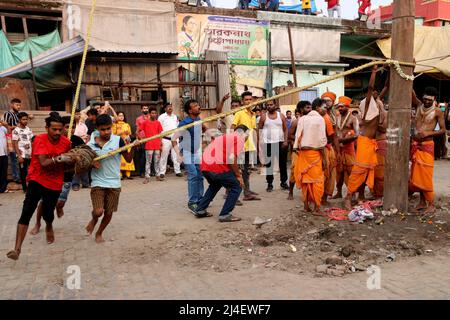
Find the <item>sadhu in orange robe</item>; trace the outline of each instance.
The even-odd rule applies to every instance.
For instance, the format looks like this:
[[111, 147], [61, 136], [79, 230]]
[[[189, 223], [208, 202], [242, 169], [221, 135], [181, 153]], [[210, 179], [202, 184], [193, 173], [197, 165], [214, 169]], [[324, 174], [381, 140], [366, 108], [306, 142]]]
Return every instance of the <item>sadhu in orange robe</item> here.
[[357, 148], [355, 162], [352, 169], [351, 174], [348, 181], [348, 189], [349, 193], [353, 194], [358, 190], [361, 185], [366, 184], [372, 192], [374, 187], [375, 169], [378, 163], [376, 149], [377, 151], [377, 141], [364, 136], [360, 135], [357, 140]]
[[325, 180], [322, 163], [322, 158], [321, 151], [315, 150], [307, 150], [303, 149], [299, 151], [295, 166], [295, 170], [294, 174], [296, 181], [297, 188], [302, 189], [303, 198], [305, 202], [311, 202], [315, 203], [316, 207], [320, 207], [322, 197], [324, 193], [324, 180]]
[[434, 167], [434, 141], [425, 141], [420, 143], [416, 142], [413, 142], [411, 154], [411, 158], [412, 162], [409, 185], [410, 192], [421, 192], [429, 203], [434, 203], [433, 175]]

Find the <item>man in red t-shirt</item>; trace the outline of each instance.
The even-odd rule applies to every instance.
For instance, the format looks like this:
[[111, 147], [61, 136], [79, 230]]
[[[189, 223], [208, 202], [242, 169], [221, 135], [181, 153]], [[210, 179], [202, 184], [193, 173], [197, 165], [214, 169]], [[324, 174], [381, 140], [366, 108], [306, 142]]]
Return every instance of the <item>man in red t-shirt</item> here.
[[[149, 111], [149, 107], [145, 105], [141, 105], [141, 111], [142, 115], [136, 118], [135, 125], [136, 131], [135, 136], [140, 139], [145, 137], [144, 133], [140, 128], [143, 122], [149, 119], [150, 118]], [[140, 145], [134, 150], [138, 152], [137, 153], [138, 161], [134, 164], [136, 164], [138, 169], [137, 170], [139, 173], [141, 178], [145, 178], [145, 168], [146, 160], [145, 145]]]
[[7, 257], [14, 260], [18, 259], [21, 252], [21, 247], [26, 235], [29, 223], [35, 210], [41, 198], [43, 202], [43, 217], [46, 223], [46, 235], [48, 244], [53, 243], [54, 239], [52, 224], [54, 217], [54, 211], [60, 194], [62, 189], [64, 176], [64, 164], [58, 162], [57, 157], [69, 151], [71, 147], [71, 142], [66, 137], [62, 136], [63, 126], [61, 117], [56, 112], [52, 112], [49, 117], [45, 119], [47, 134], [42, 134], [35, 137], [32, 146], [32, 156], [27, 178], [28, 185], [21, 216], [18, 223], [16, 238], [15, 249], [7, 253]]
[[367, 14], [366, 13], [366, 10], [370, 11], [371, 1], [372, 0], [358, 0], [359, 7], [358, 12], [359, 19], [361, 19], [363, 15]]
[[341, 18], [341, 9], [340, 5], [339, 0], [326, 0], [327, 4], [328, 14], [329, 17], [334, 17], [334, 12], [337, 12], [337, 18]]
[[191, 209], [191, 212], [197, 217], [207, 217], [212, 216], [206, 210], [222, 186], [228, 190], [228, 195], [219, 216], [219, 222], [229, 222], [240, 221], [241, 219], [231, 214], [242, 191], [243, 181], [238, 166], [238, 157], [245, 152], [244, 147], [249, 135], [248, 127], [244, 125], [240, 125], [236, 127], [235, 132], [226, 134], [215, 138], [204, 151], [200, 168], [203, 175], [209, 183], [209, 188], [200, 200], [196, 209]]
[[[145, 179], [143, 183], [145, 184], [149, 183], [150, 175], [151, 177], [151, 168], [152, 160], [154, 157], [154, 169], [156, 173], [156, 179], [161, 182], [165, 178], [161, 178], [159, 174], [159, 168], [160, 154], [162, 146], [162, 140], [159, 138], [146, 142], [145, 147], [146, 156], [145, 175]], [[149, 108], [150, 115], [150, 119], [144, 120], [139, 123], [139, 131], [143, 132], [143, 137], [146, 138], [159, 134], [163, 131], [162, 125], [157, 119], [158, 115], [155, 107]]]

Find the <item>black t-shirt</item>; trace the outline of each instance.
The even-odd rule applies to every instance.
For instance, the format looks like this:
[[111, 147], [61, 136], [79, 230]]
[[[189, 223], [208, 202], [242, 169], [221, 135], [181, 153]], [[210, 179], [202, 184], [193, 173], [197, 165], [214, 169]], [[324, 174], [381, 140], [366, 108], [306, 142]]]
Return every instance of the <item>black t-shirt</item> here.
[[[85, 144], [82, 138], [79, 137], [75, 135], [72, 135], [70, 141], [71, 139], [71, 149], [72, 149], [78, 146]], [[65, 171], [64, 176], [64, 182], [71, 182], [73, 179], [74, 173], [73, 169], [68, 170], [70, 171]]]

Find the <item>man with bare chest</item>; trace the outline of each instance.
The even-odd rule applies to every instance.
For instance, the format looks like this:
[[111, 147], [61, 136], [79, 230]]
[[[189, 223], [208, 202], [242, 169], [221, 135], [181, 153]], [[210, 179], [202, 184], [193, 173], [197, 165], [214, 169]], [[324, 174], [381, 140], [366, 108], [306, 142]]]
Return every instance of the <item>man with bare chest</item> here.
[[357, 118], [348, 111], [352, 100], [349, 98], [344, 96], [339, 98], [339, 101], [337, 106], [339, 113], [336, 117], [336, 132], [340, 147], [340, 161], [337, 167], [337, 192], [333, 199], [337, 199], [342, 198], [342, 187], [344, 183], [348, 187], [348, 179], [351, 173], [355, 160], [356, 153], [355, 150], [355, 142], [359, 133], [359, 127]]
[[[438, 95], [437, 90], [431, 86], [424, 89], [424, 94], [422, 100], [422, 104], [413, 92], [413, 104], [417, 105], [416, 117], [411, 150], [411, 161], [412, 163], [410, 176], [409, 187], [410, 194], [416, 192], [420, 192], [420, 201], [415, 210], [421, 211], [424, 210], [422, 214], [427, 214], [435, 212], [434, 201], [433, 182], [434, 160], [434, 146], [433, 137], [439, 136], [445, 134], [445, 124], [443, 112], [439, 108], [435, 106], [436, 99]], [[439, 122], [440, 131], [433, 131]]]
[[375, 168], [378, 164], [376, 150], [377, 149], [376, 134], [378, 130], [380, 118], [380, 111], [376, 101], [373, 97], [374, 86], [377, 70], [377, 66], [373, 66], [372, 72], [367, 91], [367, 97], [361, 101], [360, 106], [362, 117], [360, 124], [360, 134], [357, 140], [357, 150], [355, 160], [348, 182], [348, 192], [344, 200], [344, 207], [349, 210], [351, 209], [351, 199], [353, 194], [361, 188], [365, 183], [373, 194], [375, 172]]

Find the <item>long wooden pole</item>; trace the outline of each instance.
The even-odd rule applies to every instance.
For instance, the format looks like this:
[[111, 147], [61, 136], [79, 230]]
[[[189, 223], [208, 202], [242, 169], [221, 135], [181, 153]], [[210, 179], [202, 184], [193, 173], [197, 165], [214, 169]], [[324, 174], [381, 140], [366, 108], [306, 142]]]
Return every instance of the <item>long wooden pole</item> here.
[[288, 29], [289, 43], [290, 49], [291, 63], [293, 75], [294, 85], [296, 87], [298, 87], [297, 77], [296, 70], [296, 66], [294, 53], [293, 46], [291, 30], [289, 23], [287, 27]]
[[[390, 72], [390, 90], [387, 137], [388, 139], [388, 147], [385, 166], [384, 208], [388, 209], [393, 205], [402, 212], [406, 212], [408, 208], [408, 196], [409, 164], [411, 113], [412, 89], [413, 82], [404, 79], [396, 72]], [[415, 13], [415, 0], [395, 0], [394, 5], [392, 33], [392, 44], [391, 59], [409, 62], [413, 62]], [[410, 75], [413, 73], [413, 68], [409, 66], [402, 66], [403, 73]]]

